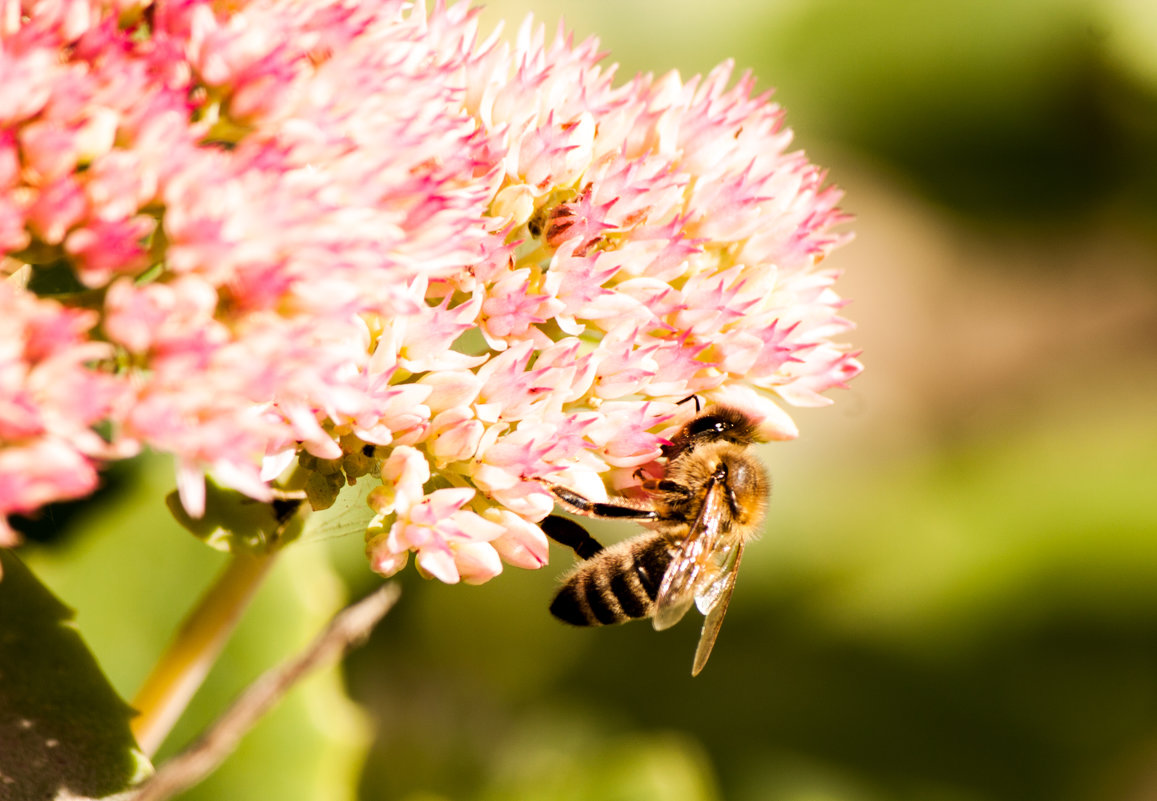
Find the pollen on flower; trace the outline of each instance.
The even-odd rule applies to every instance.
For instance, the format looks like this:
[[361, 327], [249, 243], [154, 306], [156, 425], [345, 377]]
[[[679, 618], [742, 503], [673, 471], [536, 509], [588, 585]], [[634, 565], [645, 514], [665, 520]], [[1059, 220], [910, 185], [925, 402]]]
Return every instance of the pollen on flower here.
[[760, 436], [773, 441], [798, 435], [788, 407], [821, 405], [862, 368], [843, 337], [851, 328], [823, 259], [842, 242], [839, 194], [791, 143], [781, 109], [725, 63], [705, 77], [640, 76], [616, 86], [594, 40], [574, 44], [564, 30], [551, 41], [529, 19], [512, 42], [479, 34], [476, 9], [388, 0], [355, 8], [337, 0], [244, 0], [224, 5], [202, 0], [156, 6], [148, 25], [100, 0], [78, 0], [0, 22], [0, 155], [0, 247], [6, 274], [64, 265], [79, 294], [48, 302], [8, 281], [1, 302], [0, 422], [0, 540], [5, 515], [92, 491], [100, 462], [144, 446], [174, 455], [183, 500], [196, 513], [206, 475], [261, 500], [270, 497], [269, 479], [295, 454], [310, 503], [321, 508], [367, 472], [382, 482], [367, 498], [376, 516], [365, 534], [371, 568], [388, 576], [414, 559], [421, 574], [451, 583], [487, 581], [508, 564], [531, 569], [546, 563], [548, 547], [538, 524], [554, 505], [541, 480], [561, 481], [592, 494], [629, 487], [693, 410], [685, 399], [741, 405], [759, 419]]

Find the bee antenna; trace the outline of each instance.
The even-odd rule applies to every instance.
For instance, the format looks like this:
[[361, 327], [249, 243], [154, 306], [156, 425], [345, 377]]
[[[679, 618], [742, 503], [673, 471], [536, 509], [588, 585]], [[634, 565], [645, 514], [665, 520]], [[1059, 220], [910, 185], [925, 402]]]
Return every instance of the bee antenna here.
[[701, 403], [697, 394], [692, 394], [678, 401], [676, 405], [681, 405], [689, 401], [694, 401], [696, 413], [697, 415], [701, 410]]

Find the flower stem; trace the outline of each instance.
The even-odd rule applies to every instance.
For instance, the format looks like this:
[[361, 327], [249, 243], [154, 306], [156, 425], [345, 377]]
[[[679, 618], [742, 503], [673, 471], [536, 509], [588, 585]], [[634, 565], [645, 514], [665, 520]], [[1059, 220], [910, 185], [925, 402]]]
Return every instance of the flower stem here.
[[138, 692], [133, 704], [140, 714], [133, 720], [132, 729], [140, 748], [150, 757], [155, 754], [196, 692], [235, 628], [248, 604], [273, 562], [276, 551], [266, 553], [235, 552], [217, 580], [200, 599]]
[[229, 709], [190, 746], [164, 763], [140, 790], [134, 801], [163, 801], [197, 783], [214, 770], [234, 751], [242, 737], [308, 673], [334, 661], [367, 638], [373, 628], [395, 603], [400, 593], [398, 584], [386, 584], [370, 595], [340, 611], [306, 649], [280, 665], [268, 671], [246, 688]]

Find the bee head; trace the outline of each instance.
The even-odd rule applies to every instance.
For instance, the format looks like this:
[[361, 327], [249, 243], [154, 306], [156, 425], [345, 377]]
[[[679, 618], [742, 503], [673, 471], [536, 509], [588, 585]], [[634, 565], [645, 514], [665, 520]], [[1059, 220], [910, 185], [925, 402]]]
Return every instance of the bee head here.
[[692, 450], [696, 447], [713, 442], [726, 441], [744, 446], [753, 444], [756, 440], [756, 425], [748, 415], [734, 408], [721, 406], [709, 409], [699, 414], [680, 429], [669, 445], [665, 446], [663, 450], [664, 455], [671, 458]]

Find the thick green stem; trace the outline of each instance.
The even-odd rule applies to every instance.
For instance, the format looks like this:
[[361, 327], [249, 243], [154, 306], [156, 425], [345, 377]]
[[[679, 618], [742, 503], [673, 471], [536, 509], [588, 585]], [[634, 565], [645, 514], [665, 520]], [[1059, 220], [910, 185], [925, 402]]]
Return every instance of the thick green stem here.
[[276, 551], [269, 553], [237, 553], [232, 556], [224, 571], [202, 597], [139, 690], [133, 704], [140, 714], [133, 722], [133, 732], [141, 749], [151, 758], [163, 742], [196, 692], [235, 628], [248, 604], [274, 560]]

